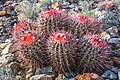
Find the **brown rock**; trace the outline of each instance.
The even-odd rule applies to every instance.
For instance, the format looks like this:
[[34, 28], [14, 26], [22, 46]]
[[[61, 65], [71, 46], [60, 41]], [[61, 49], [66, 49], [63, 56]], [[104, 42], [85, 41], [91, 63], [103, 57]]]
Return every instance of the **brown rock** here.
[[4, 10], [1, 10], [3, 11], [0, 11], [0, 17], [8, 15], [6, 14], [8, 13]]
[[54, 80], [68, 80], [63, 74], [59, 74], [57, 78]]
[[113, 61], [113, 65], [117, 67], [120, 67], [120, 57], [113, 57], [112, 59]]
[[4, 4], [6, 6], [14, 4], [13, 3], [13, 1], [11, 0], [7, 0], [9, 1], [5, 1], [7, 2]]
[[85, 73], [81, 75], [77, 75], [76, 77], [76, 80], [102, 80], [102, 78], [98, 75], [94, 73]]
[[15, 9], [14, 6], [7, 6], [2, 10], [5, 10], [7, 13], [8, 14], [13, 10]]
[[8, 50], [9, 53], [13, 53], [17, 51], [18, 50], [16, 46], [13, 44], [11, 44], [9, 48], [9, 52]]
[[59, 10], [60, 8], [61, 10], [61, 4], [60, 6], [59, 2], [56, 2], [52, 4], [51, 8]]

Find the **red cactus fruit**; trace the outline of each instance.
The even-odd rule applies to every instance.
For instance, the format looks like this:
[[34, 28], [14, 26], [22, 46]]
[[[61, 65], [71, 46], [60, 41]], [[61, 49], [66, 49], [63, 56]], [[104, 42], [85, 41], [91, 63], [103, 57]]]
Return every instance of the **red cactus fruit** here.
[[48, 34], [51, 33], [52, 30], [55, 30], [60, 29], [60, 30], [64, 29], [65, 30], [70, 29], [70, 26], [72, 29], [71, 24], [72, 26], [72, 20], [69, 14], [66, 13], [60, 10], [56, 10], [52, 9], [50, 10], [41, 12], [38, 17], [37, 20], [37, 24], [39, 27], [41, 31], [43, 31]]
[[108, 53], [109, 49], [109, 46], [106, 41], [102, 39], [99, 35], [87, 35], [85, 36], [80, 39], [79, 45], [80, 45], [78, 53], [80, 55], [77, 61], [79, 66], [78, 65], [78, 70], [81, 70], [78, 72], [82, 73], [87, 72], [94, 72], [100, 74], [105, 70], [111, 68], [112, 66], [112, 62], [109, 57]]
[[95, 19], [85, 15], [81, 14], [79, 15], [78, 15], [74, 17], [73, 18], [73, 27], [76, 29], [72, 32], [75, 32], [73, 33], [80, 37], [90, 33], [91, 34], [96, 34], [102, 32], [102, 29], [100, 27], [100, 23]]
[[70, 32], [63, 30], [59, 30], [57, 31], [52, 33], [49, 37], [48, 42], [47, 40], [48, 46], [48, 54], [50, 58], [50, 62], [52, 67], [54, 70], [56, 75], [58, 75], [60, 73], [65, 74], [65, 72], [71, 72], [73, 71], [74, 73], [75, 69], [75, 60], [74, 62], [75, 54], [75, 50], [74, 52], [75, 48], [75, 45], [76, 41], [72, 36], [70, 33]]

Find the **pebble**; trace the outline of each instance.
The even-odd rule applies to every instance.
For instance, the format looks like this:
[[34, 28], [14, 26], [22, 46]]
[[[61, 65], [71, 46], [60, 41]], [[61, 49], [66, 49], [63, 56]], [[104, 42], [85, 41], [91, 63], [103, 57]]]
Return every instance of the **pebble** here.
[[44, 74], [39, 74], [41, 75], [36, 75], [31, 77], [30, 80], [53, 80], [50, 75]]
[[110, 70], [116, 73], [118, 73], [118, 69], [114, 67]]
[[120, 72], [119, 70], [118, 75], [119, 80], [120, 80]]
[[0, 66], [1, 66], [8, 63], [10, 61], [12, 61], [13, 56], [10, 52], [9, 54], [7, 54], [0, 56]]
[[62, 7], [61, 6], [58, 2], [54, 2], [56, 3], [52, 4], [51, 8], [58, 10]]
[[109, 79], [117, 79], [118, 78], [116, 74], [113, 72], [109, 70], [105, 71], [101, 76], [102, 78]]
[[4, 10], [1, 10], [3, 11], [0, 11], [0, 17], [8, 15], [6, 14], [8, 13]]
[[15, 6], [7, 6], [2, 10], [5, 10], [7, 13], [8, 15], [12, 10], [13, 12], [15, 8], [13, 7]]
[[82, 75], [78, 75], [76, 76], [76, 80], [102, 80], [102, 78], [98, 75], [94, 73], [83, 73]]
[[8, 6], [13, 4], [13, 1], [6, 1], [4, 5], [4, 6]]
[[119, 35], [118, 36], [118, 31], [119, 29], [115, 26], [110, 26], [112, 27], [108, 28], [106, 32], [108, 32], [111, 36], [112, 37], [118, 37]]
[[54, 80], [68, 80], [63, 74], [59, 74], [57, 78]]
[[0, 6], [0, 11], [3, 9], [3, 5], [1, 3]]
[[120, 38], [112, 38], [107, 42], [110, 43], [120, 43]]

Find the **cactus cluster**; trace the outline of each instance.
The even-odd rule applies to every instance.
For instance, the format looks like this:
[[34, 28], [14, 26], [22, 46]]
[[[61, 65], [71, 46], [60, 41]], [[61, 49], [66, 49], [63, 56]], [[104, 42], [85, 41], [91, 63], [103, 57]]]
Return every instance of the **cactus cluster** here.
[[13, 31], [13, 35], [14, 41], [18, 49], [17, 53], [18, 53], [20, 58], [22, 59], [25, 64], [26, 65], [31, 66], [34, 70], [39, 67], [40, 68], [47, 66], [51, 66], [56, 74], [64, 74], [67, 72], [83, 73], [84, 72], [93, 72], [100, 73], [104, 70], [109, 68], [113, 65], [112, 64], [108, 56], [109, 46], [106, 41], [102, 39], [102, 37], [98, 34], [101, 34], [102, 30], [100, 27], [100, 23], [95, 19], [85, 15], [79, 14], [81, 15], [72, 16], [60, 10], [56, 10], [52, 9], [50, 10], [41, 12], [35, 22], [30, 22], [26, 21], [20, 22], [19, 23], [15, 25], [15, 27]]

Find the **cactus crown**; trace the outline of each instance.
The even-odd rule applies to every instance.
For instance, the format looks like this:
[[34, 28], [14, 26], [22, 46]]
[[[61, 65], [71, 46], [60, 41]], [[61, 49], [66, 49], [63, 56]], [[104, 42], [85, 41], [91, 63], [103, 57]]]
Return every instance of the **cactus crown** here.
[[62, 44], [66, 42], [68, 38], [68, 33], [64, 31], [58, 31], [60, 32], [53, 33], [53, 35], [52, 39], [56, 42], [60, 44]]

